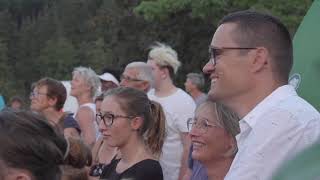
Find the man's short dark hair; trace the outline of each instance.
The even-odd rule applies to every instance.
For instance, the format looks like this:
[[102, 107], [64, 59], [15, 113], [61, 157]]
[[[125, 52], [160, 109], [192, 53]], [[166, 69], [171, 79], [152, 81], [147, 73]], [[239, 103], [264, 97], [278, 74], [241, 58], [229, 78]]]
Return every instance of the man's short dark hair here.
[[219, 25], [229, 23], [235, 23], [237, 27], [232, 38], [242, 47], [265, 47], [269, 52], [272, 58], [272, 65], [274, 70], [277, 74], [281, 81], [287, 82], [292, 66], [293, 62], [293, 58], [292, 41], [289, 32], [284, 24], [277, 18], [271, 15], [248, 10], [232, 13], [224, 17], [219, 23]]

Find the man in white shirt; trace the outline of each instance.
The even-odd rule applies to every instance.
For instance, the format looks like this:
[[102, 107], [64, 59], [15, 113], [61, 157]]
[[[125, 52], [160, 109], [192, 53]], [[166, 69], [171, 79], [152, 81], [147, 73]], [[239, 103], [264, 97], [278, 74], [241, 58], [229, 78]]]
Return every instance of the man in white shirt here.
[[314, 143], [319, 139], [320, 129], [320, 116], [317, 110], [304, 100], [298, 96], [294, 88], [288, 84], [288, 78], [293, 62], [292, 43], [289, 32], [283, 24], [277, 19], [272, 16], [251, 11], [242, 11], [228, 15], [221, 20], [212, 40], [211, 44], [209, 48], [210, 54], [210, 59], [203, 69], [204, 73], [210, 75], [211, 83], [211, 88], [209, 92], [209, 98], [221, 102], [230, 108], [239, 115], [241, 132], [237, 137], [237, 141], [239, 150], [224, 180], [263, 180], [270, 179], [275, 170], [286, 160], [293, 157], [298, 152]]
[[158, 102], [162, 105], [166, 116], [166, 138], [162, 149], [162, 153], [159, 161], [163, 170], [164, 180], [176, 180], [181, 179], [186, 172], [187, 168], [187, 158], [190, 145], [190, 141], [188, 138], [187, 119], [194, 117], [194, 111], [196, 106], [191, 96], [181, 89], [176, 87], [173, 83], [173, 78], [177, 71], [180, 65], [177, 54], [172, 48], [163, 44], [159, 43], [150, 50], [147, 63], [151, 66], [154, 83], [154, 89], [149, 90], [148, 96], [150, 99]]

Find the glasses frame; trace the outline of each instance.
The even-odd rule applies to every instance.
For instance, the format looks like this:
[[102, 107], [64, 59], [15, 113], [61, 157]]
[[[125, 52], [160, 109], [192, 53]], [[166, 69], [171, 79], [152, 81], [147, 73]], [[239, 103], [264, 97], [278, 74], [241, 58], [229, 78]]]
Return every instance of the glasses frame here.
[[194, 128], [198, 128], [196, 129], [200, 130], [201, 134], [203, 134], [207, 132], [208, 130], [208, 128], [216, 127], [218, 128], [222, 128], [222, 126], [221, 125], [213, 124], [209, 123], [209, 120], [205, 118], [201, 118], [202, 122], [204, 120], [206, 124], [206, 126], [202, 126], [196, 122], [200, 120], [199, 118], [199, 120], [196, 118], [189, 118], [187, 121], [187, 127], [189, 132]]
[[[96, 120], [99, 125], [99, 121], [101, 124], [101, 120], [103, 122], [105, 126], [110, 127], [113, 125], [115, 119], [119, 118], [123, 118], [130, 119], [134, 118], [134, 116], [130, 116], [118, 115], [110, 113], [104, 113], [106, 114], [98, 113], [96, 115]], [[110, 117], [110, 121], [111, 122], [107, 123], [109, 121], [105, 121], [107, 120], [105, 119], [107, 115], [112, 116]]]
[[123, 80], [134, 82], [139, 82], [144, 81], [144, 80], [133, 78], [130, 77], [122, 74], [120, 78], [121, 82]]
[[29, 96], [30, 98], [39, 97], [39, 95], [41, 95], [50, 96], [46, 93], [44, 93], [34, 92], [33, 91], [29, 93], [31, 94]]
[[249, 50], [258, 49], [255, 47], [222, 47], [218, 48], [218, 47], [209, 46], [209, 61], [214, 65], [216, 65], [217, 59], [215, 58], [219, 55], [217, 55], [217, 51], [230, 50]]

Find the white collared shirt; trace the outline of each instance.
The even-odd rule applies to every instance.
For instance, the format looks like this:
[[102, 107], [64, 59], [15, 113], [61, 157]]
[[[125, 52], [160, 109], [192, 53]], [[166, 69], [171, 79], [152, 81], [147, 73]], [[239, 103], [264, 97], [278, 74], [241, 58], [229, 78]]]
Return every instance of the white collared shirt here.
[[225, 179], [226, 180], [267, 180], [271, 178], [275, 170], [286, 160], [290, 159], [297, 153], [319, 140], [320, 136], [320, 113], [307, 102], [298, 96], [293, 87], [289, 85], [285, 85], [278, 88], [271, 94], [262, 101], [240, 121], [240, 134], [237, 135], [238, 152]]

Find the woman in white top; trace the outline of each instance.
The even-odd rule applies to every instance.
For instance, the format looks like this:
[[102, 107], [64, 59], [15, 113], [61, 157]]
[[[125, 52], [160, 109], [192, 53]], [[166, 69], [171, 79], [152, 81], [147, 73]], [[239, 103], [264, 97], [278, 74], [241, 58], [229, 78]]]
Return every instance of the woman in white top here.
[[93, 70], [89, 68], [82, 67], [78, 67], [74, 69], [72, 75], [73, 75], [71, 83], [71, 90], [70, 94], [76, 98], [78, 102], [79, 106], [78, 110], [75, 115], [75, 118], [79, 124], [82, 133], [81, 135], [83, 140], [89, 147], [93, 146], [96, 140], [98, 132], [97, 125], [95, 118], [96, 111], [93, 97], [94, 97], [100, 85], [100, 81], [99, 78]]

